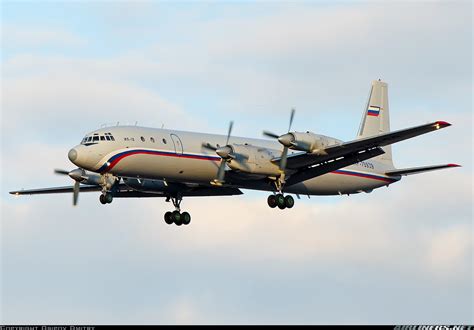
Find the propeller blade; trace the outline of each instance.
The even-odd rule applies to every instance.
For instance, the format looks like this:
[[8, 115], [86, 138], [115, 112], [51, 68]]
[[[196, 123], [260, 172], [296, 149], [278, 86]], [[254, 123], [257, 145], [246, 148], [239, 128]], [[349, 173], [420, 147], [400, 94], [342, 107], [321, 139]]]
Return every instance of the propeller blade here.
[[283, 173], [284, 172], [286, 168], [287, 160], [288, 147], [285, 146], [283, 150], [280, 162], [280, 169]]
[[69, 173], [69, 171], [67, 171], [60, 169], [56, 169], [55, 168], [54, 173], [62, 175], [68, 175]]
[[73, 205], [75, 206], [77, 205], [78, 197], [80, 188], [80, 184], [77, 180], [74, 185], [73, 192]]
[[209, 143], [202, 143], [202, 147], [209, 150], [216, 151], [217, 149], [217, 147], [212, 145]]
[[221, 163], [219, 167], [217, 177], [217, 181], [221, 183], [224, 182], [225, 170], [226, 161], [225, 160], [221, 160]]
[[268, 131], [263, 131], [263, 135], [268, 137], [278, 139], [279, 137], [279, 135], [273, 133]]
[[289, 126], [288, 131], [289, 133], [292, 125], [292, 124], [295, 113], [295, 109], [293, 107], [291, 111]]
[[229, 145], [228, 144], [230, 137], [233, 126], [233, 122], [232, 120], [229, 124], [229, 127], [226, 141], [225, 145]]

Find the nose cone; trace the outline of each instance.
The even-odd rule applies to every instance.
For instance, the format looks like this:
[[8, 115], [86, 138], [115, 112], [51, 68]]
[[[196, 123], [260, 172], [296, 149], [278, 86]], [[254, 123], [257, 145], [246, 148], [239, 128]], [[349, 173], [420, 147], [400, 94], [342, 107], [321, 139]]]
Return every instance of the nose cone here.
[[294, 136], [290, 132], [279, 137], [278, 140], [281, 144], [287, 147], [288, 147], [292, 146], [294, 141]]
[[68, 153], [68, 157], [70, 161], [78, 167], [87, 169], [91, 166], [89, 159], [88, 154], [89, 156], [89, 152], [83, 148], [84, 147], [80, 145], [71, 149]]
[[230, 158], [230, 154], [232, 153], [232, 149], [228, 146], [224, 146], [217, 149], [216, 152], [221, 158], [225, 159]]
[[73, 163], [76, 161], [78, 154], [77, 155], [77, 150], [73, 148], [74, 149], [72, 149], [68, 152], [68, 156], [69, 160]]

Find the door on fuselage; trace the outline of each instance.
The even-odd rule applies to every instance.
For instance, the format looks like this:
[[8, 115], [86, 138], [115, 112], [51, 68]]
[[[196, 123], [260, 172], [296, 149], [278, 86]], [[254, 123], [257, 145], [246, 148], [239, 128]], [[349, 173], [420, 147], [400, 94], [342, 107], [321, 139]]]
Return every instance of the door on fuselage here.
[[173, 142], [176, 154], [181, 155], [183, 154], [183, 147], [180, 137], [175, 134], [170, 134], [170, 136]]

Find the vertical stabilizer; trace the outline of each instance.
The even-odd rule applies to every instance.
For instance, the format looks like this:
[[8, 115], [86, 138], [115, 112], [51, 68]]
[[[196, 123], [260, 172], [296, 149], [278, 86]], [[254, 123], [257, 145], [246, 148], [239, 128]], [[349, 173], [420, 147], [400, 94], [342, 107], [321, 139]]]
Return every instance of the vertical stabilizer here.
[[[391, 131], [390, 130], [390, 124], [388, 98], [388, 84], [379, 80], [374, 82], [373, 80], [368, 101], [363, 114], [357, 138], [364, 138], [377, 135]], [[381, 147], [386, 153], [375, 158], [379, 161], [393, 168], [393, 166], [391, 146]]]

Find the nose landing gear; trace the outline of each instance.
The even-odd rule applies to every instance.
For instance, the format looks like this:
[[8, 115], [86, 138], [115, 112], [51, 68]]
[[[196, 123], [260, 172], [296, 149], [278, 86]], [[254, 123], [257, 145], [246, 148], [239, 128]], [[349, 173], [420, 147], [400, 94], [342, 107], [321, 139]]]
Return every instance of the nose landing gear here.
[[110, 204], [113, 200], [113, 195], [109, 192], [105, 192], [100, 195], [99, 199], [102, 205], [103, 204]]
[[189, 225], [191, 221], [191, 217], [189, 213], [187, 212], [182, 212], [181, 214], [180, 207], [180, 206], [182, 199], [181, 197], [170, 197], [166, 200], [168, 201], [172, 201], [174, 206], [176, 210], [172, 212], [169, 212], [169, 211], [165, 213], [164, 218], [165, 222], [170, 225], [174, 223], [174, 224], [178, 226], [185, 225]]

